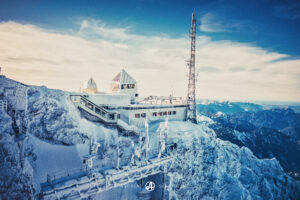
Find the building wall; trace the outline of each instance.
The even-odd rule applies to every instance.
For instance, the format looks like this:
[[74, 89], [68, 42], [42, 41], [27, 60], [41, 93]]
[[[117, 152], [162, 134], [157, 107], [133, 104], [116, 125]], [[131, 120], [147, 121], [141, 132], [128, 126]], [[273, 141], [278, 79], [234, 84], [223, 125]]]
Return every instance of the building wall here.
[[84, 92], [90, 94], [96, 94], [97, 93], [97, 89], [95, 88], [85, 88], [87, 89], [82, 89], [81, 92]]
[[[168, 117], [169, 120], [178, 121], [184, 121], [185, 119], [185, 115], [186, 107], [169, 107], [163, 108], [162, 106], [161, 108], [157, 107], [159, 108], [143, 109], [137, 109], [127, 110], [128, 113], [124, 112], [123, 114], [128, 114], [128, 124], [137, 126], [138, 127], [144, 127], [145, 121], [146, 119], [149, 123], [153, 122], [158, 121], [163, 121]], [[167, 112], [167, 115], [165, 115], [159, 116], [158, 113], [160, 112], [162, 113]], [[136, 118], [136, 114], [140, 114], [139, 118]], [[153, 116], [154, 111], [155, 113], [156, 111], [157, 115], [157, 116]], [[144, 114], [147, 116], [143, 117], [140, 115]], [[168, 112], [173, 112], [170, 116]], [[173, 113], [175, 110], [176, 114]], [[121, 114], [121, 119], [122, 117], [122, 112]]]
[[111, 91], [114, 92], [119, 92], [120, 90], [120, 83], [116, 82], [112, 82], [110, 86]]
[[137, 88], [127, 88], [125, 89], [120, 89], [120, 93], [122, 94], [126, 94], [130, 95], [131, 99], [132, 104], [133, 103], [136, 103], [138, 99], [138, 96], [135, 95], [139, 93], [137, 93]]
[[126, 106], [130, 105], [130, 96], [127, 94], [121, 94], [115, 93], [111, 94], [107, 94], [103, 93], [105, 94], [95, 94], [89, 95], [88, 99], [89, 99], [94, 102], [94, 103], [98, 105], [103, 104], [115, 105], [122, 106]]
[[[111, 91], [117, 93], [123, 94], [127, 94], [130, 95], [131, 99], [132, 104], [133, 103], [136, 103], [138, 100], [138, 96], [136, 96], [136, 94], [138, 95], [137, 84], [135, 83], [123, 83], [112, 81], [110, 87]], [[124, 85], [134, 85], [134, 88], [124, 88], [123, 84]]]
[[120, 119], [128, 124], [130, 123], [129, 120], [129, 110], [119, 109], [116, 111], [120, 113]]

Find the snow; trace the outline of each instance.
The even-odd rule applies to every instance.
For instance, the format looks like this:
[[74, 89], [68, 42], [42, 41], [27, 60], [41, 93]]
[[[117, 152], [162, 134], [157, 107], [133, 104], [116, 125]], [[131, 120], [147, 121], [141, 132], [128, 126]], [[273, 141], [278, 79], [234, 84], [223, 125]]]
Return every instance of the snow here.
[[[286, 175], [276, 159], [259, 159], [247, 148], [241, 148], [229, 142], [218, 139], [213, 130], [207, 126], [212, 122], [208, 117], [198, 116], [199, 124], [194, 124], [190, 122], [174, 121], [169, 121], [167, 129], [167, 144], [176, 146], [170, 154], [175, 157], [175, 161], [167, 174], [165, 183], [169, 192], [165, 195], [176, 199], [296, 199], [300, 197], [299, 185], [293, 179]], [[129, 165], [131, 161], [131, 156], [138, 144], [139, 140], [138, 136], [119, 136], [117, 130], [106, 128], [98, 123], [94, 123], [83, 118], [77, 109], [69, 99], [69, 93], [57, 90], [51, 90], [44, 87], [31, 87], [28, 91], [28, 109], [26, 115], [28, 119], [26, 150], [27, 156], [24, 163], [24, 171], [16, 174], [14, 178], [22, 180], [16, 183], [27, 186], [29, 191], [32, 183], [38, 193], [39, 184], [45, 180], [48, 173], [57, 172], [62, 174], [75, 168], [83, 168], [81, 157], [87, 154], [89, 137], [94, 137], [100, 145], [95, 165], [110, 169], [114, 169], [118, 158], [121, 166]], [[18, 146], [13, 142], [13, 131], [11, 127], [12, 119], [7, 115], [1, 114], [1, 121], [0, 125], [1, 135], [0, 140], [4, 147], [0, 146], [2, 159], [1, 164], [7, 167], [1, 174], [16, 172], [20, 169]], [[135, 182], [126, 186], [113, 189], [97, 195], [97, 199], [137, 199], [137, 192], [142, 191], [141, 187]], [[153, 158], [158, 155], [159, 145], [159, 131], [163, 131], [165, 127], [165, 122], [149, 124], [149, 146], [149, 157]], [[14, 166], [14, 171], [9, 171], [9, 166]], [[19, 195], [25, 190], [18, 189]], [[238, 137], [242, 137], [242, 133], [237, 133]], [[7, 155], [3, 153], [1, 152], [11, 152]], [[144, 147], [141, 154], [144, 156]], [[0, 178], [2, 186], [4, 181]], [[119, 156], [117, 152], [117, 146], [119, 150]]]
[[206, 123], [206, 125], [210, 125], [214, 123], [214, 121], [210, 118], [206, 116], [202, 115], [197, 115], [197, 122], [200, 123]]
[[[176, 124], [170, 122], [170, 129], [172, 126], [175, 131], [169, 130], [169, 142], [176, 143], [178, 147], [174, 153], [176, 157], [176, 161], [173, 168], [169, 173], [169, 180], [172, 190], [169, 195], [176, 195], [177, 199], [264, 199], [288, 199], [291, 195], [295, 197], [299, 197], [299, 185], [291, 178], [286, 175], [276, 159], [257, 159], [249, 149], [244, 147], [240, 148], [232, 143], [218, 139], [215, 135], [203, 130], [201, 126], [183, 122], [176, 122]], [[183, 134], [177, 134], [183, 131], [184, 132], [188, 127], [190, 131]]]
[[219, 112], [216, 113], [216, 117], [217, 115], [218, 117], [224, 115], [224, 113], [223, 113], [219, 111]]
[[82, 161], [82, 156], [87, 155], [89, 148], [88, 144], [81, 144], [70, 146], [60, 145], [56, 145], [48, 143], [39, 139], [34, 136], [29, 135], [28, 141], [27, 142], [32, 145], [33, 151], [37, 158], [35, 162], [31, 164], [34, 166], [34, 178], [33, 176], [34, 183], [35, 190], [39, 190], [39, 184], [46, 181], [47, 175], [55, 175], [57, 179], [59, 175], [66, 176], [68, 172], [77, 169], [84, 168]]

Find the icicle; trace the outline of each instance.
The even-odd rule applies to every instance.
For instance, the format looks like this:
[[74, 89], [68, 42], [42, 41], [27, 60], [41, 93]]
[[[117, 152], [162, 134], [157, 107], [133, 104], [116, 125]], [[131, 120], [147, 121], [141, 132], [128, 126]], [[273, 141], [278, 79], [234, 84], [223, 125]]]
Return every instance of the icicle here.
[[149, 130], [148, 126], [149, 128], [148, 123], [145, 119], [145, 135], [146, 133], [145, 138], [145, 145], [144, 143], [145, 147], [145, 160], [148, 161], [148, 158], [149, 154], [148, 156], [149, 150]]
[[[164, 125], [164, 129], [165, 141], [164, 142], [166, 147], [168, 139], [168, 118], [166, 118], [165, 121]], [[167, 151], [167, 147], [166, 149], [165, 147], [166, 153], [169, 153]]]
[[131, 148], [132, 152], [131, 153], [131, 159], [130, 164], [131, 166], [135, 165], [135, 161], [134, 157], [135, 157], [134, 147], [134, 143], [135, 142], [131, 141]]
[[100, 146], [100, 145], [93, 137], [91, 148], [91, 153], [92, 155], [97, 154], [98, 150], [98, 149]]
[[139, 149], [142, 149], [142, 140], [143, 136], [142, 133], [144, 132], [140, 132], [139, 137]]
[[118, 171], [120, 167], [120, 156], [119, 158], [120, 154], [120, 149], [119, 140], [118, 138], [117, 145], [117, 166], [116, 167]]
[[92, 137], [88, 138], [90, 139], [89, 142], [89, 153], [91, 156], [92, 152]]
[[158, 149], [159, 147], [158, 158], [160, 158], [165, 149], [165, 145], [164, 138], [162, 136], [163, 128], [161, 123], [158, 129], [159, 144]]

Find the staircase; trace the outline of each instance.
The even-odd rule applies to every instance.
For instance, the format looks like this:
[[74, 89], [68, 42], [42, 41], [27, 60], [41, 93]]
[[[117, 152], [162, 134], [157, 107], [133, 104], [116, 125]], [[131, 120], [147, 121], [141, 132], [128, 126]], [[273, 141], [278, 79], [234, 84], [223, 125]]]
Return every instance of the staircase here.
[[118, 130], [126, 135], [132, 135], [130, 134], [138, 135], [140, 134], [140, 130], [136, 127], [128, 125], [127, 123], [121, 120], [120, 119], [120, 115], [118, 112], [106, 109], [104, 106], [100, 106], [96, 104], [87, 98], [83, 95], [70, 95], [71, 100], [78, 109], [82, 110], [90, 115], [94, 117], [100, 122], [108, 126], [117, 128]]

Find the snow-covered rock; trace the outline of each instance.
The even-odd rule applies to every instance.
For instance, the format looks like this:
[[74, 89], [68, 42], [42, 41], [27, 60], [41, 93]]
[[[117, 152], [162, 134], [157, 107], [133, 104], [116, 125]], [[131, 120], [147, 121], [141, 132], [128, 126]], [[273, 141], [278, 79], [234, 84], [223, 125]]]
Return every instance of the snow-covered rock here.
[[[169, 178], [169, 194], [172, 198], [179, 199], [296, 199], [300, 198], [300, 188], [296, 181], [285, 174], [277, 159], [259, 159], [247, 148], [243, 147], [241, 148], [229, 142], [221, 140], [210, 134], [204, 132], [201, 126], [190, 123], [178, 122], [174, 123], [170, 122], [169, 141], [178, 145], [174, 153], [176, 160], [172, 169], [168, 172]], [[189, 131], [182, 134], [186, 128]], [[186, 125], [182, 127], [181, 123]]]
[[28, 115], [27, 113], [28, 121], [28, 132], [42, 139], [48, 140], [53, 143], [67, 144], [71, 144], [84, 143], [87, 139], [89, 134], [89, 130], [96, 126], [86, 120], [81, 118], [79, 112], [70, 100], [68, 93], [60, 90], [52, 90], [45, 87], [31, 87], [28, 91]]
[[[45, 180], [45, 176], [53, 171], [68, 171], [72, 167], [82, 167], [82, 155], [86, 153], [88, 137], [93, 136], [100, 144], [98, 155], [95, 165], [105, 168], [115, 168], [117, 160], [117, 149], [121, 165], [128, 165], [130, 161], [130, 155], [134, 151], [133, 142], [136, 146], [138, 142], [137, 136], [124, 137], [118, 135], [117, 129], [107, 129], [100, 124], [89, 121], [81, 117], [78, 110], [69, 99], [69, 93], [58, 90], [51, 90], [44, 87], [37, 87], [31, 86], [28, 92], [28, 108], [25, 116], [28, 136], [25, 150], [27, 157], [21, 162], [19, 148], [13, 137], [15, 133], [12, 127], [13, 119], [5, 113], [1, 113], [0, 130], [0, 170], [0, 199], [34, 199], [34, 188], [38, 190], [40, 182]], [[259, 159], [247, 148], [238, 146], [226, 141], [217, 138], [215, 132], [207, 126], [213, 122], [208, 118], [199, 116], [200, 121], [198, 125], [187, 122], [170, 121], [168, 128], [168, 143], [176, 143], [171, 154], [175, 156], [175, 161], [166, 179], [167, 189], [166, 195], [176, 199], [296, 199], [300, 197], [299, 185], [293, 179], [286, 175], [276, 159]], [[137, 195], [132, 193], [141, 191], [137, 183], [131, 183], [133, 188], [129, 190], [124, 187], [117, 188], [105, 192], [103, 198], [107, 197], [135, 199]], [[157, 153], [157, 129], [162, 126], [158, 124], [149, 124], [149, 143], [151, 155]]]
[[13, 122], [10, 116], [5, 113], [0, 111], [0, 199], [34, 199], [34, 191], [32, 183], [33, 173], [32, 168], [26, 158], [22, 162], [20, 156], [20, 146], [15, 142], [14, 131], [12, 128], [12, 124]]

